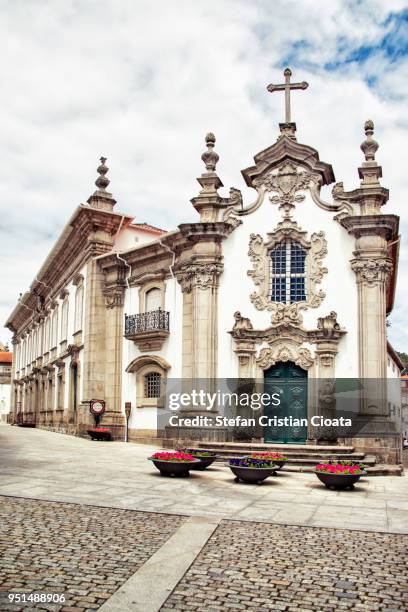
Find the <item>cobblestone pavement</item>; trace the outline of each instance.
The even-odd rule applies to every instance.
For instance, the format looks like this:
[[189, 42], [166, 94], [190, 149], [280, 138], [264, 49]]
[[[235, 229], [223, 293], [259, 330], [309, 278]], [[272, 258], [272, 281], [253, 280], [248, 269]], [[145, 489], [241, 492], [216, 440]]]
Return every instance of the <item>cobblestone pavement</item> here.
[[407, 610], [408, 593], [407, 574], [408, 536], [332, 529], [264, 524], [249, 522], [223, 521], [162, 607], [160, 612], [168, 612], [176, 610], [208, 612], [223, 610], [286, 611], [290, 612], [313, 611], [323, 612], [345, 610], [359, 610], [392, 612]]
[[1, 527], [0, 552], [0, 591], [64, 593], [66, 600], [64, 604], [32, 604], [28, 606], [7, 605], [3, 595], [0, 599], [0, 610], [62, 610], [66, 612], [78, 612], [97, 609], [161, 546], [184, 521], [184, 517], [107, 508], [6, 497], [0, 497], [0, 523]]

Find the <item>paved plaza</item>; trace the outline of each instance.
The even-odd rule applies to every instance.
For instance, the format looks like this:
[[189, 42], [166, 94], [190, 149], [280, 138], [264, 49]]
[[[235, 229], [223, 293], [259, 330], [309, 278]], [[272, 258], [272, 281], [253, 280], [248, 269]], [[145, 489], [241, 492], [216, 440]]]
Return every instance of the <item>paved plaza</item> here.
[[1, 426], [0, 431], [0, 497], [1, 537], [0, 587], [1, 591], [65, 593], [65, 603], [6, 607], [4, 595], [0, 609], [42, 609], [81, 612], [85, 610], [152, 612], [156, 610], [302, 610], [323, 611], [346, 609], [387, 611], [407, 609], [408, 477], [373, 477], [362, 480], [354, 491], [333, 492], [324, 488], [313, 474], [282, 473], [259, 486], [236, 484], [229, 469], [221, 463], [185, 479], [164, 479], [146, 459], [156, 448], [119, 442], [101, 443], [40, 430]]

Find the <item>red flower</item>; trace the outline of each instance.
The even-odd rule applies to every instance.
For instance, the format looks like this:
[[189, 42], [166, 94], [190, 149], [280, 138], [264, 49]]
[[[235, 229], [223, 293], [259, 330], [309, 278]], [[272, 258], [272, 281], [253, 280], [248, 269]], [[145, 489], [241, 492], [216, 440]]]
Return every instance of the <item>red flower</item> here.
[[282, 453], [276, 452], [255, 452], [250, 455], [251, 458], [265, 459], [270, 460], [282, 461], [286, 461], [288, 458], [284, 455]]
[[196, 459], [192, 455], [178, 451], [174, 452], [162, 451], [158, 451], [152, 455], [151, 459], [154, 459], [162, 461], [173, 461], [184, 462], [193, 461]]

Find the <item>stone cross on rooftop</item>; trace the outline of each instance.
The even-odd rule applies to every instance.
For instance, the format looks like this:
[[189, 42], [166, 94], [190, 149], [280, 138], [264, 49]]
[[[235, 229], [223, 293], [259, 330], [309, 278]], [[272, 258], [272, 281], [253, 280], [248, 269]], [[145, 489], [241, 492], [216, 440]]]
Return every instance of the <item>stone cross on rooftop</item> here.
[[285, 123], [290, 125], [291, 121], [290, 94], [290, 89], [305, 89], [308, 87], [308, 83], [304, 81], [299, 83], [291, 83], [290, 80], [292, 73], [290, 69], [286, 68], [284, 72], [285, 80], [285, 84], [274, 84], [272, 83], [267, 86], [267, 90], [271, 93], [277, 91], [285, 91]]

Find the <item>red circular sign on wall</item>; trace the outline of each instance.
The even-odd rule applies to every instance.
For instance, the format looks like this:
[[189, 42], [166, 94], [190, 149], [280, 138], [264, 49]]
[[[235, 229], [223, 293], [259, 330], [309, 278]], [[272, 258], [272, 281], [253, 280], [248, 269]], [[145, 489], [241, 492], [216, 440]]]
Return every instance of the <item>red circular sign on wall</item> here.
[[105, 401], [103, 400], [91, 400], [90, 405], [90, 411], [95, 415], [100, 415], [104, 413], [105, 411]]

